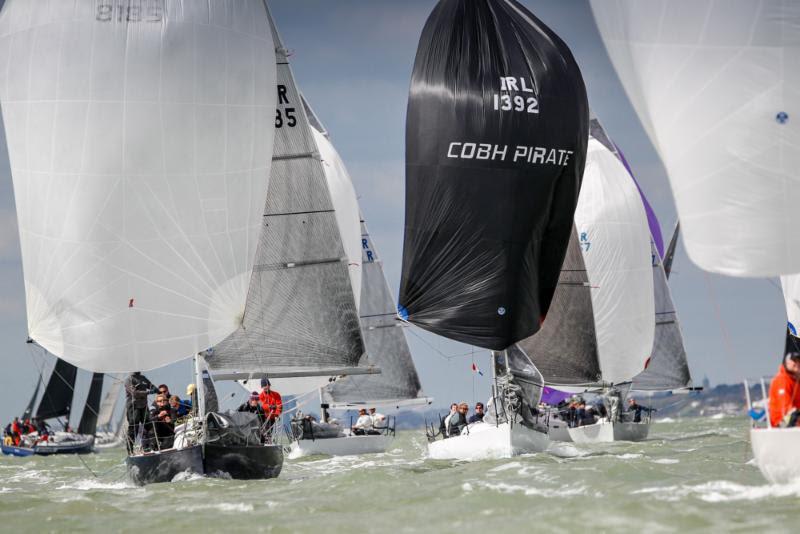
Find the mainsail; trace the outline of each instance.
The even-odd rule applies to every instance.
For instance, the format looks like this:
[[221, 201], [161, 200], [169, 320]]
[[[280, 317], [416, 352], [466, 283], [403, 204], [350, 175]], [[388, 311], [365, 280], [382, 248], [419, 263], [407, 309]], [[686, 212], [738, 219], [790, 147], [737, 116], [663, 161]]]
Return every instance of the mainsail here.
[[792, 66], [790, 58], [800, 57], [800, 2], [726, 2], [699, 0], [687, 3], [668, 0], [619, 0], [613, 1], [591, 0], [592, 9], [609, 56], [645, 129], [666, 167], [682, 226], [687, 253], [697, 265], [708, 271], [737, 276], [773, 276], [800, 272], [800, 238], [790, 223], [800, 199], [798, 171], [800, 167], [800, 125], [795, 115], [799, 99], [800, 71]]
[[663, 266], [666, 277], [668, 280], [671, 273], [673, 260], [676, 252], [680, 229], [680, 222], [678, 221], [675, 226], [672, 237], [663, 257]]
[[75, 383], [77, 376], [77, 368], [73, 365], [59, 358], [56, 363], [38, 406], [36, 413], [36, 419], [46, 419], [67, 416], [70, 414], [73, 397]]
[[112, 423], [114, 420], [114, 414], [120, 397], [123, 381], [114, 378], [105, 396], [102, 401], [98, 414], [97, 428], [109, 431], [112, 429]]
[[411, 323], [442, 336], [489, 349], [502, 350], [537, 331], [552, 299], [568, 244], [584, 166], [589, 113], [583, 79], [571, 53], [559, 37], [515, 0], [441, 0], [428, 18], [421, 37], [412, 75], [406, 126], [406, 221], [399, 312]]
[[24, 411], [22, 417], [23, 420], [31, 418], [33, 414], [36, 405], [36, 401], [38, 397], [41, 385], [43, 381], [41, 372], [38, 377], [37, 383], [33, 394], [29, 401], [29, 402]]
[[77, 432], [80, 434], [94, 435], [98, 425], [98, 412], [100, 406], [104, 375], [101, 373], [93, 373], [89, 391], [84, 409], [80, 421]]
[[575, 228], [551, 310], [539, 333], [517, 344], [531, 359], [548, 383], [565, 385], [616, 384], [628, 382], [643, 369], [653, 346], [655, 323], [653, 277], [650, 257], [651, 242], [646, 213], [637, 187], [612, 145], [608, 145], [593, 135], [589, 140], [586, 168], [575, 218]]
[[334, 382], [322, 391], [322, 401], [334, 405], [348, 404], [395, 405], [426, 402], [406, 338], [402, 322], [398, 322], [395, 303], [383, 272], [382, 263], [363, 219], [361, 223], [362, 282], [360, 311], [360, 321], [369, 362], [378, 366], [382, 373], [369, 376], [348, 376]]
[[[357, 202], [351, 185], [349, 194], [340, 173], [345, 172], [337, 154], [324, 136], [310, 127], [288, 60], [287, 53], [270, 18], [276, 47], [277, 75], [277, 101], [272, 171], [253, 273], [249, 286], [247, 304], [240, 326], [234, 333], [207, 352], [205, 357], [211, 369], [233, 371], [214, 375], [226, 378], [246, 378], [253, 373], [275, 375], [300, 372], [336, 375], [338, 370], [355, 368], [365, 351], [359, 326], [357, 296], [360, 291], [360, 258]], [[336, 210], [339, 203], [350, 204], [349, 212]]]
[[275, 102], [275, 55], [263, 0], [212, 2], [205, 0], [164, 0], [134, 3], [87, 0], [49, 3], [7, 0], [0, 16], [0, 95], [16, 201], [24, 274], [29, 335], [47, 350], [84, 369], [100, 372], [146, 370], [183, 359], [224, 339], [239, 326], [246, 300], [270, 170]]

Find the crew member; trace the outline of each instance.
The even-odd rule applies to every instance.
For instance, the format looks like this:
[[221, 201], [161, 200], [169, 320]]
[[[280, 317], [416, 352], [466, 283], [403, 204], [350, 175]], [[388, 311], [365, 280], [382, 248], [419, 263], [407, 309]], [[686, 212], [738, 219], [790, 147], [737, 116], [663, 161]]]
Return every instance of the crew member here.
[[246, 412], [258, 414], [263, 420], [264, 412], [259, 401], [259, 394], [257, 391], [253, 391], [250, 396], [248, 400], [240, 405], [237, 410], [239, 412]]
[[175, 411], [172, 409], [166, 396], [162, 394], [158, 394], [155, 401], [155, 406], [150, 415], [155, 439], [158, 445], [159, 449], [163, 449], [172, 447], [174, 439], [174, 431], [176, 415]]
[[359, 411], [359, 416], [355, 424], [351, 427], [351, 431], [356, 435], [365, 435], [371, 431], [373, 426], [373, 419], [367, 414], [367, 410], [362, 407]]
[[148, 414], [147, 398], [149, 393], [154, 393], [156, 390], [152, 383], [143, 375], [138, 371], [131, 374], [125, 381], [126, 407], [128, 426], [128, 452], [132, 452], [133, 445], [140, 425], [146, 425], [149, 413]]
[[282, 402], [281, 395], [276, 391], [271, 390], [271, 384], [268, 378], [262, 378], [261, 383], [262, 389], [259, 395], [259, 399], [265, 418], [265, 426], [264, 431], [265, 437], [269, 438], [269, 432], [282, 414]]
[[483, 419], [485, 415], [484, 410], [484, 405], [480, 402], [476, 402], [474, 409], [475, 413], [471, 416], [468, 421], [470, 424], [479, 422], [483, 422]]
[[382, 414], [376, 412], [376, 408], [373, 407], [369, 409], [369, 414], [372, 420], [372, 425], [373, 429], [381, 429], [385, 428], [386, 416]]
[[791, 352], [785, 356], [783, 362], [771, 383], [769, 394], [769, 411], [771, 427], [790, 427], [797, 426], [800, 418], [800, 352]]
[[448, 436], [459, 436], [463, 428], [467, 426], [468, 403], [460, 403], [457, 408], [457, 412], [449, 420], [447, 429], [448, 433]]

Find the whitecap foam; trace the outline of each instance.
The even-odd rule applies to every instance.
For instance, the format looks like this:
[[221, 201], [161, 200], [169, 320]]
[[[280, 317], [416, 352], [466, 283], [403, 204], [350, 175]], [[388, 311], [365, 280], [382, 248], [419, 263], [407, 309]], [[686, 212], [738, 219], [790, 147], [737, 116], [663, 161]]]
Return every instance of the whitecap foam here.
[[653, 463], [666, 465], [677, 464], [680, 462], [678, 459], [666, 458], [660, 458], [662, 459], [657, 459], [653, 460]]
[[186, 471], [177, 474], [173, 477], [172, 482], [191, 482], [195, 481], [204, 480], [203, 475]]
[[[199, 511], [216, 510], [225, 513], [244, 513], [253, 512], [255, 508], [251, 503], [222, 503], [184, 506], [179, 508], [180, 511], [189, 512], [189, 513]], [[275, 507], [276, 503], [269, 501], [264, 501], [259, 503], [260, 508], [265, 506], [271, 509]]]
[[676, 420], [672, 418], [668, 417], [663, 417], [665, 418], [659, 418], [653, 419], [653, 423], [672, 423], [676, 422]]
[[473, 486], [468, 482], [466, 482], [462, 484], [462, 490], [466, 492], [470, 492], [473, 491]]
[[713, 503], [744, 501], [753, 501], [786, 497], [800, 497], [800, 483], [785, 485], [769, 485], [749, 486], [729, 481], [721, 480], [719, 481], [712, 481], [696, 485], [666, 486], [645, 488], [632, 492], [632, 494], [648, 494], [659, 500], [673, 502], [690, 497], [694, 497], [706, 502]]
[[724, 413], [718, 413], [709, 417], [710, 419], [715, 420], [719, 420], [728, 417], [728, 415]]
[[517, 469], [522, 467], [522, 463], [517, 461], [513, 461], [493, 468], [487, 472], [493, 473], [500, 472], [508, 470]]
[[138, 489], [138, 487], [129, 482], [124, 481], [112, 482], [105, 482], [95, 479], [82, 479], [68, 484], [63, 484], [55, 489], [60, 490], [77, 490], [81, 491], [102, 490], [115, 490]]
[[548, 488], [533, 486], [526, 486], [517, 484], [480, 482], [481, 487], [490, 490], [506, 494], [521, 493], [527, 496], [535, 496], [547, 498], [558, 498], [562, 497], [588, 495], [586, 486], [552, 488]]

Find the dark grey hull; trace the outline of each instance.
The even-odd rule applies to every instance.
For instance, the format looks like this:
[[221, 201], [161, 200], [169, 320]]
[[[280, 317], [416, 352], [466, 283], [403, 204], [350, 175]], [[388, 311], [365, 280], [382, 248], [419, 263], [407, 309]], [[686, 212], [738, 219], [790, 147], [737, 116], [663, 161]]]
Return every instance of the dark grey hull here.
[[204, 474], [202, 451], [202, 447], [198, 445], [178, 450], [174, 449], [132, 456], [128, 456], [126, 463], [129, 475], [133, 482], [139, 485], [172, 481], [179, 473]]
[[204, 451], [204, 466], [206, 475], [229, 476], [234, 479], [264, 479], [277, 477], [281, 472], [283, 461], [283, 451], [280, 445], [224, 446], [206, 444]]

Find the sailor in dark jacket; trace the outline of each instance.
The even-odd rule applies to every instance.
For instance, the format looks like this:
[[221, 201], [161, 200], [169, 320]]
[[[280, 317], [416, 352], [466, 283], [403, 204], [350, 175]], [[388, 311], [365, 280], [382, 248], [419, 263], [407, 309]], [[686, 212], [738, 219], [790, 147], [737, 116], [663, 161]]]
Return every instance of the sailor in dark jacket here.
[[458, 405], [456, 413], [449, 419], [447, 431], [449, 437], [460, 435], [463, 428], [467, 426], [468, 422], [467, 421], [468, 406], [465, 402]]
[[259, 396], [258, 392], [252, 392], [248, 400], [244, 403], [239, 406], [237, 410], [239, 412], [248, 412], [258, 414], [260, 418], [264, 418], [264, 412], [262, 407], [259, 401]]
[[128, 426], [128, 451], [132, 453], [132, 448], [140, 425], [145, 425], [148, 420], [148, 414], [147, 398], [149, 393], [155, 393], [156, 389], [150, 381], [138, 371], [131, 374], [125, 381], [126, 407]]
[[160, 394], [156, 397], [155, 406], [150, 413], [151, 425], [153, 432], [153, 436], [157, 444], [159, 449], [163, 449], [173, 447], [175, 421], [177, 418], [177, 413], [170, 405], [165, 395]]

